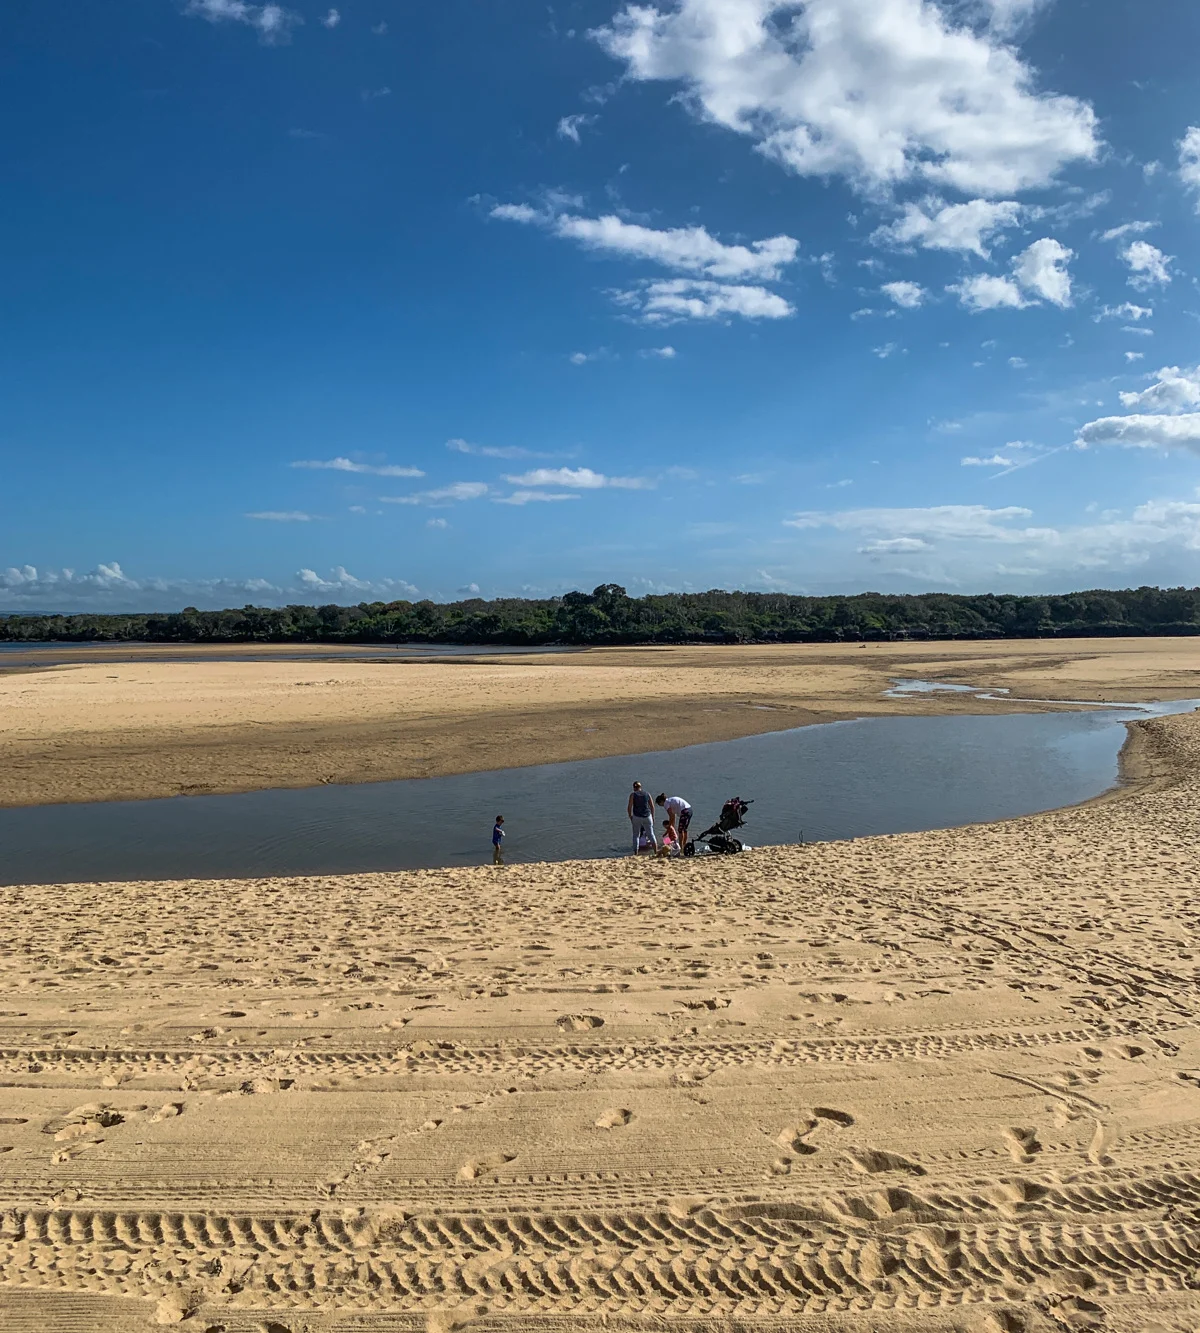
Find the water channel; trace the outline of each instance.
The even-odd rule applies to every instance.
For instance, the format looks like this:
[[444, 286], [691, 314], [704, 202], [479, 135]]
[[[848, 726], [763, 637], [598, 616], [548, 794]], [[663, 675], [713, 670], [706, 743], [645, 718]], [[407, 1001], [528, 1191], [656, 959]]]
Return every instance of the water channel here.
[[1127, 720], [1194, 709], [1200, 699], [1092, 712], [871, 718], [820, 725], [667, 751], [429, 779], [126, 802], [0, 809], [0, 883], [102, 881], [162, 878], [263, 877], [480, 864], [489, 860], [492, 816], [505, 814], [510, 862], [618, 856], [627, 851], [626, 799], [632, 780], [689, 799], [695, 808], [693, 835], [715, 820], [724, 799], [737, 794], [754, 801], [744, 837], [754, 846], [844, 838], [986, 822], [1068, 805], [1098, 796], [1116, 782]]

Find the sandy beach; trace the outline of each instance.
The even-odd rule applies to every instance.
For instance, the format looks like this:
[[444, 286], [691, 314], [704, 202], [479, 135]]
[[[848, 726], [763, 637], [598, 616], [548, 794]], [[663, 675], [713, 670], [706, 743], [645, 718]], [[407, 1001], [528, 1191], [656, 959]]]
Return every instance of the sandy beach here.
[[395, 662], [357, 660], [322, 647], [305, 660], [288, 660], [295, 648], [277, 650], [277, 660], [222, 660], [252, 654], [271, 659], [270, 647], [55, 648], [69, 664], [39, 669], [36, 654], [6, 654], [0, 670], [0, 805], [127, 799], [421, 777], [640, 752], [867, 715], [1028, 710], [1047, 705], [948, 697], [890, 699], [883, 697], [893, 677], [916, 677], [1007, 689], [1016, 700], [1141, 700], [1200, 696], [1200, 649], [1192, 639], [1153, 639], [609, 649], [567, 654], [449, 662]]
[[125, 1333], [173, 1324], [214, 1333], [437, 1330], [766, 1329], [836, 1333], [1193, 1330], [1200, 1320], [1200, 1060], [1196, 829], [1200, 821], [1200, 715], [1137, 723], [1124, 790], [1103, 803], [984, 827], [762, 851], [714, 862], [587, 862], [302, 880], [85, 885], [5, 890], [0, 908], [0, 1329]]

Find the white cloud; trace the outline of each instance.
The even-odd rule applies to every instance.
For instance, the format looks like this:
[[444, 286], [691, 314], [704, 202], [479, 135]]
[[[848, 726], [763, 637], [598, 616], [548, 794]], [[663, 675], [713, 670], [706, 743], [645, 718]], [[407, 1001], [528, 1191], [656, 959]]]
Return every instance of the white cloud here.
[[1101, 234], [1100, 240], [1106, 242], [1122, 239], [1127, 236], [1140, 234], [1152, 229], [1159, 224], [1155, 222], [1145, 221], [1133, 221], [1107, 230]]
[[[853, 540], [858, 553], [874, 563], [886, 562], [890, 575], [910, 577], [924, 584], [953, 585], [968, 579], [988, 587], [997, 578], [1015, 574], [1040, 579], [1079, 577], [1080, 571], [1122, 573], [1156, 559], [1163, 581], [1184, 578], [1194, 568], [1196, 551], [1200, 549], [1200, 502], [1167, 499], [1138, 504], [1126, 519], [1115, 513], [1104, 514], [1098, 522], [1060, 528], [1031, 526], [1031, 510], [1015, 507], [992, 509], [981, 506], [952, 505], [898, 509], [867, 509], [803, 513], [788, 522], [803, 530], [826, 530]], [[842, 569], [848, 555], [837, 553]]]
[[1003, 35], [1008, 35], [1016, 31], [1040, 9], [1046, 6], [1051, 0], [983, 0], [992, 28]]
[[372, 89], [363, 89], [360, 95], [362, 102], [369, 102], [390, 97], [393, 91], [387, 85]]
[[593, 35], [613, 57], [625, 62], [628, 78], [683, 83], [688, 104], [702, 118], [754, 139], [760, 151], [801, 175], [844, 175], [865, 192], [878, 192], [904, 181], [921, 180], [975, 194], [995, 196], [1050, 183], [1066, 162], [1094, 159], [1099, 148], [1092, 108], [1078, 99], [1036, 91], [1034, 72], [1000, 34], [956, 26], [945, 10], [926, 0], [677, 0], [666, 9], [632, 3]]
[[637, 490], [653, 488], [653, 481], [638, 477], [613, 477], [598, 473], [589, 468], [538, 468], [520, 475], [505, 476], [506, 481], [518, 487], [559, 487], [577, 490], [590, 490], [606, 488]]
[[1009, 278], [990, 275], [977, 275], [946, 287], [947, 291], [958, 295], [962, 305], [974, 313], [1002, 308], [1023, 309], [1029, 304], [1023, 297], [1017, 284]]
[[977, 505], [946, 505], [921, 508], [874, 508], [843, 511], [804, 511], [785, 521], [785, 525], [803, 529], [830, 528], [841, 532], [866, 533], [881, 539], [892, 540], [904, 538], [930, 544], [940, 540], [973, 540], [1010, 542], [1022, 540], [1032, 530], [1010, 526], [1014, 520], [1032, 518], [1032, 511], [1021, 507], [989, 508]]
[[256, 520], [276, 522], [301, 522], [305, 523], [313, 521], [313, 516], [305, 512], [299, 511], [260, 511], [247, 513], [245, 517]]
[[1021, 309], [1044, 299], [1062, 307], [1071, 305], [1071, 279], [1066, 266], [1075, 253], [1052, 238], [1043, 238], [1034, 242], [1012, 260], [1012, 278], [984, 274], [972, 276], [947, 287], [947, 291], [958, 295], [961, 305], [975, 313], [1002, 308]]
[[897, 305], [903, 308], [912, 309], [918, 308], [926, 298], [927, 292], [920, 284], [909, 281], [895, 281], [884, 284], [880, 290], [886, 295]]
[[677, 354], [676, 349], [670, 345], [663, 345], [665, 346], [642, 349], [638, 354], [645, 358], [652, 358], [668, 360], [675, 358]]
[[248, 599], [282, 595], [284, 590], [264, 579], [167, 580], [160, 578], [133, 578], [125, 574], [119, 562], [99, 563], [94, 570], [80, 573], [70, 568], [42, 570], [30, 564], [0, 570], [0, 608], [31, 612], [97, 610], [168, 610], [190, 604], [220, 607], [245, 603]]
[[1089, 422], [1079, 429], [1076, 440], [1081, 446], [1100, 445], [1112, 445], [1135, 448], [1179, 449], [1200, 454], [1200, 413], [1178, 415], [1136, 414], [1123, 417], [1106, 417]]
[[281, 45], [290, 41], [292, 28], [304, 22], [301, 16], [274, 3], [258, 5], [241, 0], [189, 0], [184, 13], [204, 18], [212, 23], [233, 22], [244, 24], [256, 30], [265, 45]]
[[894, 342], [889, 342], [871, 349], [874, 355], [881, 359], [887, 359], [895, 353], [898, 345]]
[[1113, 318], [1128, 319], [1137, 322], [1144, 318], [1149, 320], [1153, 315], [1153, 309], [1149, 307], [1144, 307], [1128, 302], [1115, 306], [1103, 306], [1100, 312], [1096, 317], [1097, 321], [1103, 318]]
[[395, 504], [410, 505], [444, 506], [459, 502], [482, 498], [490, 489], [487, 483], [479, 482], [459, 482], [440, 488], [433, 489], [404, 496], [384, 496], [379, 498], [382, 502]]
[[290, 467], [299, 469], [340, 471], [341, 472], [389, 477], [404, 477], [419, 478], [427, 475], [421, 469], [409, 466], [389, 465], [374, 465], [356, 462], [344, 457], [337, 457], [329, 460], [302, 460], [291, 462]]
[[370, 31], [375, 35], [381, 36], [387, 33], [389, 26], [386, 20], [382, 20], [371, 26]]
[[1124, 356], [1127, 361], [1131, 363], [1144, 359], [1144, 354], [1140, 352], [1129, 351], [1125, 351]]
[[364, 580], [356, 578], [339, 565], [325, 578], [310, 569], [298, 570], [291, 584], [282, 586], [263, 578], [225, 579], [170, 579], [128, 576], [118, 562], [112, 561], [83, 574], [70, 569], [39, 569], [30, 565], [0, 570], [0, 607], [36, 612], [56, 610], [152, 611], [167, 612], [189, 605], [210, 609], [241, 606], [249, 602], [261, 605], [282, 605], [318, 595], [327, 600], [358, 600], [416, 595], [418, 589], [403, 579]]
[[858, 549], [861, 554], [877, 555], [908, 554], [930, 550], [930, 544], [923, 539], [910, 537], [901, 537], [888, 539], [877, 539], [866, 544]]
[[961, 458], [960, 466], [985, 467], [999, 466], [1006, 467], [1012, 466], [1013, 461], [997, 453], [987, 457], [969, 456]]
[[329, 29], [333, 29], [339, 25], [342, 17], [339, 11], [335, 8], [331, 8], [321, 22], [323, 26]]
[[1022, 288], [1060, 307], [1071, 305], [1071, 279], [1066, 266], [1075, 253], [1053, 238], [1043, 238], [1034, 242], [1013, 261], [1014, 275]]
[[297, 571], [295, 577], [302, 591], [312, 594], [346, 593], [388, 595], [399, 593], [408, 596], [416, 594], [420, 589], [405, 580], [386, 579], [375, 581], [363, 580], [351, 575], [342, 565], [331, 569], [329, 578], [324, 578], [311, 569], [303, 568]]
[[494, 497], [496, 503], [518, 506], [522, 506], [529, 503], [540, 502], [554, 503], [577, 500], [581, 498], [578, 494], [572, 493], [520, 489], [507, 496], [501, 497]]
[[569, 355], [568, 359], [571, 364], [578, 366], [583, 365], [595, 360], [604, 359], [606, 353], [602, 350], [591, 353], [586, 353], [581, 351], [577, 351]]
[[659, 263], [665, 267], [722, 279], [754, 278], [760, 280], [775, 280], [783, 267], [795, 261], [799, 243], [792, 237], [780, 235], [751, 243], [749, 247], [740, 244], [728, 245], [717, 240], [702, 226], [665, 229], [654, 229], [609, 215], [594, 219], [568, 214], [539, 213], [525, 205], [498, 205], [491, 210], [492, 218], [543, 225], [560, 237], [575, 240], [591, 249]]
[[1149, 388], [1139, 392], [1120, 392], [1122, 406], [1143, 408], [1156, 412], [1178, 413], [1200, 406], [1200, 366], [1188, 371], [1172, 365], [1155, 371], [1157, 378]]
[[993, 201], [975, 199], [965, 203], [948, 205], [934, 197], [921, 204], [907, 203], [900, 218], [877, 229], [870, 238], [874, 243], [906, 247], [917, 245], [925, 249], [973, 253], [985, 259], [989, 253], [985, 243], [992, 235], [1017, 224], [1023, 212], [1021, 205], [1013, 201]]
[[1197, 211], [1200, 211], [1200, 127], [1189, 127], [1184, 137], [1179, 144], [1179, 176], [1186, 188], [1198, 192]]
[[478, 596], [480, 592], [480, 585], [474, 582], [465, 585], [456, 589], [457, 595]]
[[1028, 367], [1027, 360], [1019, 356], [1012, 356], [1008, 358], [1008, 365], [1014, 369], [1023, 369]]
[[749, 319], [782, 319], [794, 315], [794, 309], [785, 299], [761, 286], [726, 284], [703, 280], [671, 279], [651, 282], [638, 289], [615, 293], [618, 303], [638, 310], [644, 322], [652, 324], [667, 324], [686, 319], [710, 320], [737, 317]]
[[1169, 266], [1173, 258], [1147, 242], [1135, 240], [1120, 255], [1132, 272], [1128, 284], [1138, 290], [1145, 290], [1154, 285], [1166, 285], [1173, 281]]
[[524, 459], [542, 459], [555, 456], [516, 446], [489, 446], [475, 444], [460, 438], [453, 438], [446, 441], [445, 447], [450, 451], [467, 455], [509, 460]]
[[557, 124], [557, 134], [559, 138], [570, 141], [577, 145], [581, 143], [580, 129], [597, 122], [597, 115], [580, 113], [562, 117]]
[[425, 525], [427, 528], [439, 530], [448, 528], [449, 524], [446, 518], [436, 517], [428, 520]]

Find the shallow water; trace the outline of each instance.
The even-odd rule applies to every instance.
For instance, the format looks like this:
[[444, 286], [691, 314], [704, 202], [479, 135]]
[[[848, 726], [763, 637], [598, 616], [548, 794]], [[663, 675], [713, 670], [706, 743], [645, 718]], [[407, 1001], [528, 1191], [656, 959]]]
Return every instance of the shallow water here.
[[[0, 809], [0, 883], [301, 875], [473, 864], [490, 861], [490, 830], [495, 813], [505, 814], [509, 861], [618, 856], [627, 850], [626, 801], [632, 779], [690, 800], [695, 808], [693, 836], [715, 820], [724, 799], [737, 794], [754, 801], [743, 837], [754, 845], [833, 839], [985, 822], [1076, 803], [1098, 795], [1116, 782], [1126, 720], [1147, 712], [881, 718], [828, 724], [669, 751], [431, 779], [133, 802]], [[1191, 711], [1200, 701], [1149, 706], [1154, 713]]]
[[410, 661], [463, 657], [553, 654], [581, 651], [573, 647], [560, 645], [529, 646], [430, 644], [414, 643], [354, 645], [319, 644], [290, 646], [193, 644], [189, 645], [102, 642], [90, 643], [26, 643], [0, 642], [0, 667], [7, 658], [20, 655], [31, 659], [31, 664], [44, 667], [87, 663], [152, 662], [207, 662], [361, 660]]

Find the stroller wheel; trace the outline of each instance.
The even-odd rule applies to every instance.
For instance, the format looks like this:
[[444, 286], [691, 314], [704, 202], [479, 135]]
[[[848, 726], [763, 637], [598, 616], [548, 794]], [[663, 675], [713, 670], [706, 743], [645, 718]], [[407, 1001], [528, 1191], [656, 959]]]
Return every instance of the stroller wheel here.
[[743, 849], [743, 843], [735, 837], [727, 837], [727, 851], [731, 854], [741, 853]]
[[689, 840], [683, 847], [682, 854], [685, 858], [694, 857], [696, 853], [695, 843]]

